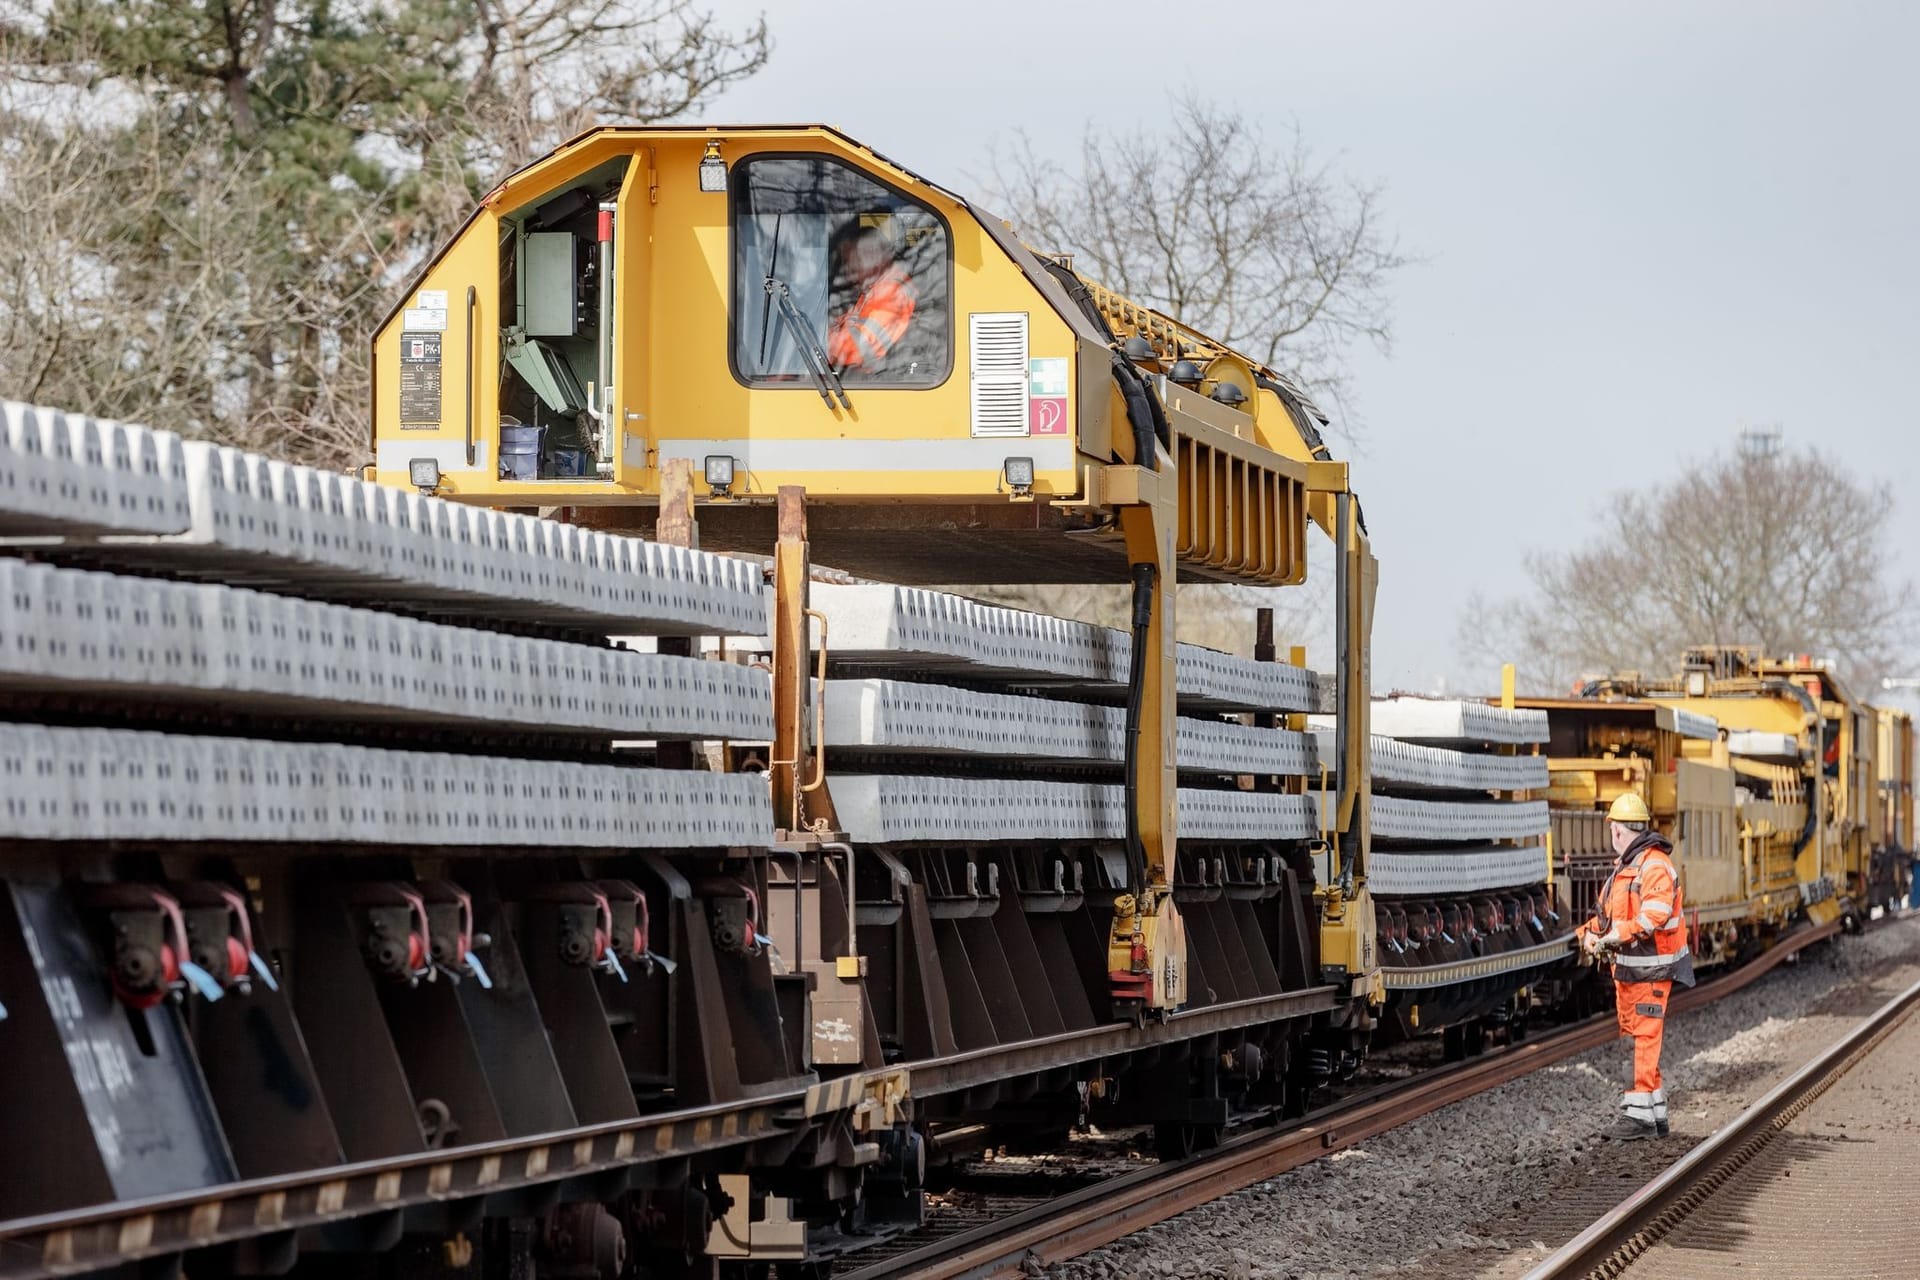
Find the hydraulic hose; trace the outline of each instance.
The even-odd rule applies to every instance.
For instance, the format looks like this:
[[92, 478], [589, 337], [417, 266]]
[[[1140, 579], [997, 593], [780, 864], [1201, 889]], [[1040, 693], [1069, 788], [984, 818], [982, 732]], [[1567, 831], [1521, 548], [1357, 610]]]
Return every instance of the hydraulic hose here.
[[[1137, 464], [1157, 471], [1157, 459], [1149, 441], [1155, 439], [1171, 450], [1171, 430], [1159, 400], [1130, 360], [1116, 350], [1112, 356], [1114, 376], [1121, 388], [1134, 438]], [[1110, 345], [1117, 345], [1117, 336], [1084, 283], [1070, 268], [1056, 261], [1044, 260], [1045, 268], [1087, 318], [1106, 338]]]
[[1129, 876], [1129, 891], [1137, 897], [1146, 887], [1146, 856], [1138, 812], [1140, 742], [1147, 670], [1147, 648], [1156, 576], [1155, 567], [1149, 564], [1136, 564], [1131, 567], [1132, 582], [1131, 647], [1125, 718], [1124, 783], [1126, 814], [1126, 853]]
[[1160, 401], [1130, 361], [1117, 351], [1112, 357], [1113, 372], [1122, 392], [1135, 445], [1136, 464], [1157, 471], [1156, 440], [1170, 448], [1171, 433]]
[[1042, 265], [1047, 272], [1062, 288], [1096, 330], [1103, 334], [1110, 345], [1118, 339], [1087, 286], [1071, 268], [1056, 260], [1043, 258]]

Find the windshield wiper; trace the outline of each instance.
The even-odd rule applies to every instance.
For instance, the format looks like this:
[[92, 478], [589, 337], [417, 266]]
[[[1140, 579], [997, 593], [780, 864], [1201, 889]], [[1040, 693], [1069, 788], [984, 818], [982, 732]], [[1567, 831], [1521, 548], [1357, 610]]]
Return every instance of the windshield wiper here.
[[836, 395], [840, 405], [850, 411], [850, 400], [816, 333], [793, 299], [788, 285], [776, 275], [766, 275], [765, 289], [791, 333], [825, 404], [832, 410]]

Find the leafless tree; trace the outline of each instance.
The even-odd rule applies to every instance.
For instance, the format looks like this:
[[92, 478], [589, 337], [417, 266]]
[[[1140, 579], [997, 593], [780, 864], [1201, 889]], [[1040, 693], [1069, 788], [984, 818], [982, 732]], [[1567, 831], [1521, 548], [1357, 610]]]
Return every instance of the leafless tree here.
[[1298, 379], [1317, 395], [1348, 408], [1346, 352], [1359, 341], [1388, 351], [1392, 339], [1390, 283], [1411, 260], [1384, 222], [1382, 186], [1349, 178], [1315, 155], [1296, 128], [1284, 139], [1269, 139], [1246, 115], [1190, 92], [1171, 100], [1164, 124], [1158, 131], [1091, 124], [1081, 137], [1077, 164], [1040, 150], [1025, 135], [996, 161], [987, 185], [1023, 234], [1042, 250], [1072, 252], [1076, 267], [1109, 286]]
[[1541, 691], [1562, 692], [1581, 675], [1631, 670], [1662, 674], [1676, 670], [1682, 649], [1695, 644], [1753, 644], [1772, 654], [1806, 652], [1835, 659], [1843, 676], [1862, 688], [1891, 670], [1914, 633], [1911, 584], [1897, 580], [1884, 533], [1895, 498], [1890, 483], [1862, 481], [1817, 448], [1758, 447], [1750, 436], [1738, 450], [1694, 466], [1670, 483], [1620, 493], [1608, 502], [1597, 536], [1579, 550], [1530, 557], [1531, 593], [1512, 601], [1471, 600], [1461, 623], [1460, 649], [1481, 659], [1517, 661], [1526, 684]]
[[[1024, 134], [996, 160], [985, 184], [993, 201], [1037, 249], [1071, 253], [1077, 270], [1295, 378], [1343, 409], [1341, 429], [1350, 441], [1356, 436], [1344, 354], [1358, 341], [1389, 350], [1392, 336], [1389, 285], [1411, 259], [1382, 221], [1382, 187], [1349, 178], [1315, 155], [1297, 129], [1279, 141], [1270, 139], [1244, 114], [1189, 92], [1170, 100], [1163, 129], [1088, 126], [1072, 162], [1040, 149]], [[1184, 587], [1177, 622], [1182, 639], [1244, 654], [1251, 649], [1254, 610], [1273, 606], [1282, 643], [1305, 643], [1324, 652], [1330, 643], [1328, 592], [1311, 580], [1307, 588], [1278, 591], [1226, 586]], [[982, 589], [1002, 602], [1113, 626], [1125, 623], [1125, 588], [1047, 586]]]

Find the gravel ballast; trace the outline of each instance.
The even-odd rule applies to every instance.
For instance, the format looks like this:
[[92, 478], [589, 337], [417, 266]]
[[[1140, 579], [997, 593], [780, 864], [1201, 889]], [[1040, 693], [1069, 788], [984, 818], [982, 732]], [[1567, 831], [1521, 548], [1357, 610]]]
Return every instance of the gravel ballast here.
[[1520, 1276], [1540, 1259], [1920, 976], [1920, 917], [1905, 917], [1817, 948], [1734, 995], [1674, 1016], [1667, 1030], [1662, 1066], [1672, 1111], [1673, 1136], [1661, 1142], [1610, 1143], [1597, 1136], [1615, 1117], [1618, 1095], [1630, 1073], [1630, 1043], [1620, 1040], [1431, 1114], [1350, 1150], [1252, 1187], [1044, 1271], [1044, 1275], [1082, 1280], [1152, 1277], [1308, 1278], [1401, 1274], [1417, 1268], [1424, 1280]]

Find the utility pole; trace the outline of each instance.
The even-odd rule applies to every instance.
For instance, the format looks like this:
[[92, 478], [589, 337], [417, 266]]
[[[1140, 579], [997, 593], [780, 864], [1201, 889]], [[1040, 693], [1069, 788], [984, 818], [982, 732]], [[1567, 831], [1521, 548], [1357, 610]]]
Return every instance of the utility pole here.
[[1742, 457], [1751, 460], [1770, 460], [1777, 456], [1783, 447], [1783, 431], [1777, 426], [1751, 427], [1741, 430], [1737, 448]]

